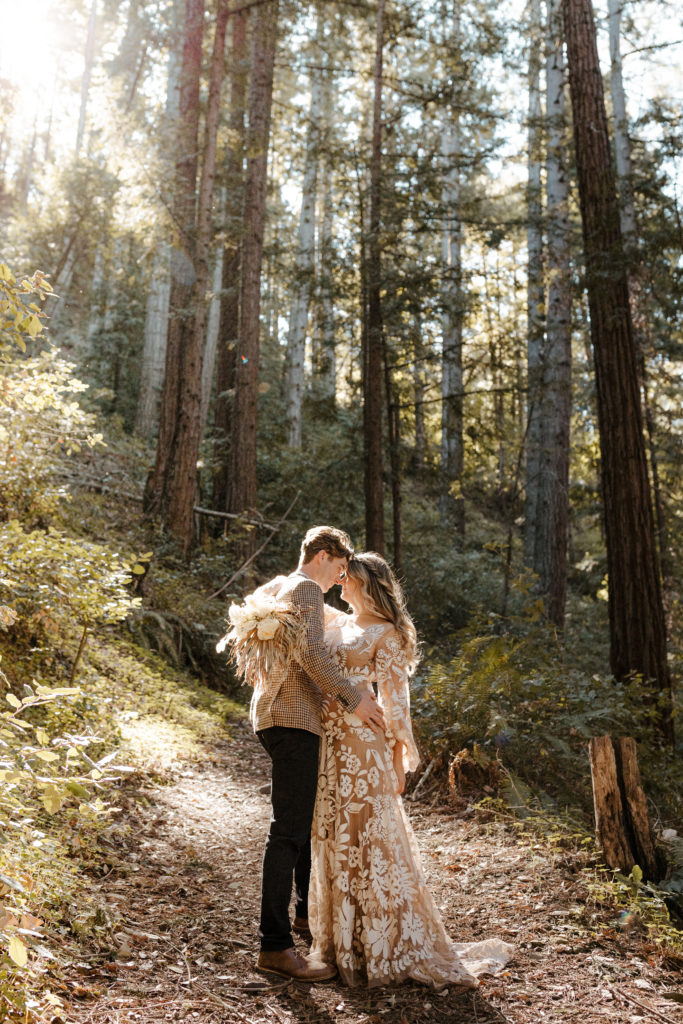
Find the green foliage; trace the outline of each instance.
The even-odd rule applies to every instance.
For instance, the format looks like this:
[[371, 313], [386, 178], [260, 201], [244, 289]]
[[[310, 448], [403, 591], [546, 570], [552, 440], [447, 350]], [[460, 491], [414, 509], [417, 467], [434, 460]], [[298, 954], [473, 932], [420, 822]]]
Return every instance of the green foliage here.
[[639, 755], [645, 788], [664, 818], [680, 818], [683, 775], [675, 753], [659, 747], [654, 729], [657, 708], [646, 702], [638, 679], [620, 684], [607, 675], [590, 674], [580, 668], [574, 653], [582, 640], [580, 633], [569, 634], [564, 643], [542, 619], [540, 603], [531, 602], [524, 613], [505, 622], [497, 616], [479, 614], [459, 635], [460, 646], [457, 655], [449, 662], [433, 664], [414, 684], [413, 716], [425, 744], [433, 753], [444, 748], [452, 752], [477, 745], [490, 757], [495, 756], [543, 802], [591, 808], [591, 790], [586, 744], [593, 735], [634, 735], [640, 743]]
[[53, 290], [42, 273], [37, 271], [31, 276], [17, 280], [6, 264], [0, 262], [0, 359], [6, 358], [7, 354], [17, 347], [26, 351], [25, 337], [33, 339], [43, 332], [45, 315], [32, 297], [36, 296], [43, 300]]
[[13, 517], [20, 518], [23, 524], [44, 524], [55, 515], [59, 503], [67, 494], [61, 478], [68, 456], [101, 442], [101, 435], [94, 430], [94, 418], [80, 407], [78, 398], [87, 387], [73, 375], [73, 367], [59, 357], [55, 351], [50, 350], [33, 358], [13, 361], [0, 365], [0, 521]]
[[46, 531], [23, 532], [20, 522], [13, 520], [0, 526], [0, 545], [3, 576], [0, 580], [0, 596], [32, 627], [42, 624], [43, 630], [52, 631], [75, 621], [83, 626], [120, 620], [141, 602], [129, 592], [132, 565], [102, 545], [71, 538], [51, 527]]

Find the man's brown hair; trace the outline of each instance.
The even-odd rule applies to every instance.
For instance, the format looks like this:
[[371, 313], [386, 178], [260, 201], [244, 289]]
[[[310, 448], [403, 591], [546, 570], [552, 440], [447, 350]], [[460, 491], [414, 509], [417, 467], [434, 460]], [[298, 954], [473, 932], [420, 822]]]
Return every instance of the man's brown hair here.
[[324, 526], [318, 526], [310, 528], [304, 537], [301, 547], [301, 564], [306, 564], [312, 560], [318, 552], [323, 551], [335, 558], [351, 558], [354, 551], [350, 537], [347, 533], [334, 527]]

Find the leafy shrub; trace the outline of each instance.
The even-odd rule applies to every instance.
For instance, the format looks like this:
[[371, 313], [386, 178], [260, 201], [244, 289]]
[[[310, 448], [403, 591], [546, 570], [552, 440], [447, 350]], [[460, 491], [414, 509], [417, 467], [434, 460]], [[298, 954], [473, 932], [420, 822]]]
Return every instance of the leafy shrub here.
[[621, 683], [606, 675], [590, 674], [575, 666], [571, 638], [565, 646], [540, 616], [540, 606], [532, 602], [525, 614], [504, 622], [495, 615], [479, 615], [459, 636], [459, 652], [450, 662], [433, 664], [415, 683], [413, 700], [414, 718], [425, 746], [433, 753], [443, 750], [454, 752], [477, 745], [488, 756], [496, 758], [547, 803], [554, 801], [591, 808], [591, 786], [586, 744], [593, 735], [632, 735], [639, 741], [639, 758], [646, 791], [663, 817], [680, 818], [681, 767], [673, 752], [659, 746], [654, 726], [658, 709], [644, 700], [638, 679]]

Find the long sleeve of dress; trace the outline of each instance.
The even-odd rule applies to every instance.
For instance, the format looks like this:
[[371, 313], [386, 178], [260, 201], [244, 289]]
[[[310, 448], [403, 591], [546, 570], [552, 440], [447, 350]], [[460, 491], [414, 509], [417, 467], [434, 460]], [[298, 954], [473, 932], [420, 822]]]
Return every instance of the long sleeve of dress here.
[[409, 675], [406, 655], [401, 645], [398, 634], [393, 629], [380, 640], [375, 656], [375, 665], [379, 702], [383, 709], [387, 726], [387, 733], [403, 744], [403, 763], [405, 772], [417, 769], [420, 759], [413, 735], [410, 716], [410, 704]]

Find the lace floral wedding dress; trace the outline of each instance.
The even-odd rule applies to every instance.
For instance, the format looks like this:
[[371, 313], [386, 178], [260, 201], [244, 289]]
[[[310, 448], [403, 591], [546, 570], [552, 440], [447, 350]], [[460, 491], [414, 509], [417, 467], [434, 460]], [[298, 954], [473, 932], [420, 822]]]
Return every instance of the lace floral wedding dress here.
[[512, 947], [499, 939], [463, 944], [453, 943], [446, 933], [438, 911], [426, 886], [415, 838], [396, 788], [392, 749], [397, 738], [404, 744], [404, 768], [414, 771], [419, 759], [410, 724], [408, 672], [396, 631], [390, 623], [359, 627], [348, 614], [327, 612], [326, 639], [338, 667], [358, 687], [371, 688], [374, 681], [388, 726], [386, 735], [376, 733], [336, 703], [324, 710], [319, 781], [312, 835], [312, 865], [308, 920], [314, 937], [312, 955], [337, 965], [342, 978], [350, 987], [366, 983], [370, 988], [410, 978], [441, 988], [448, 984], [476, 986], [479, 974], [499, 972], [513, 953]]

